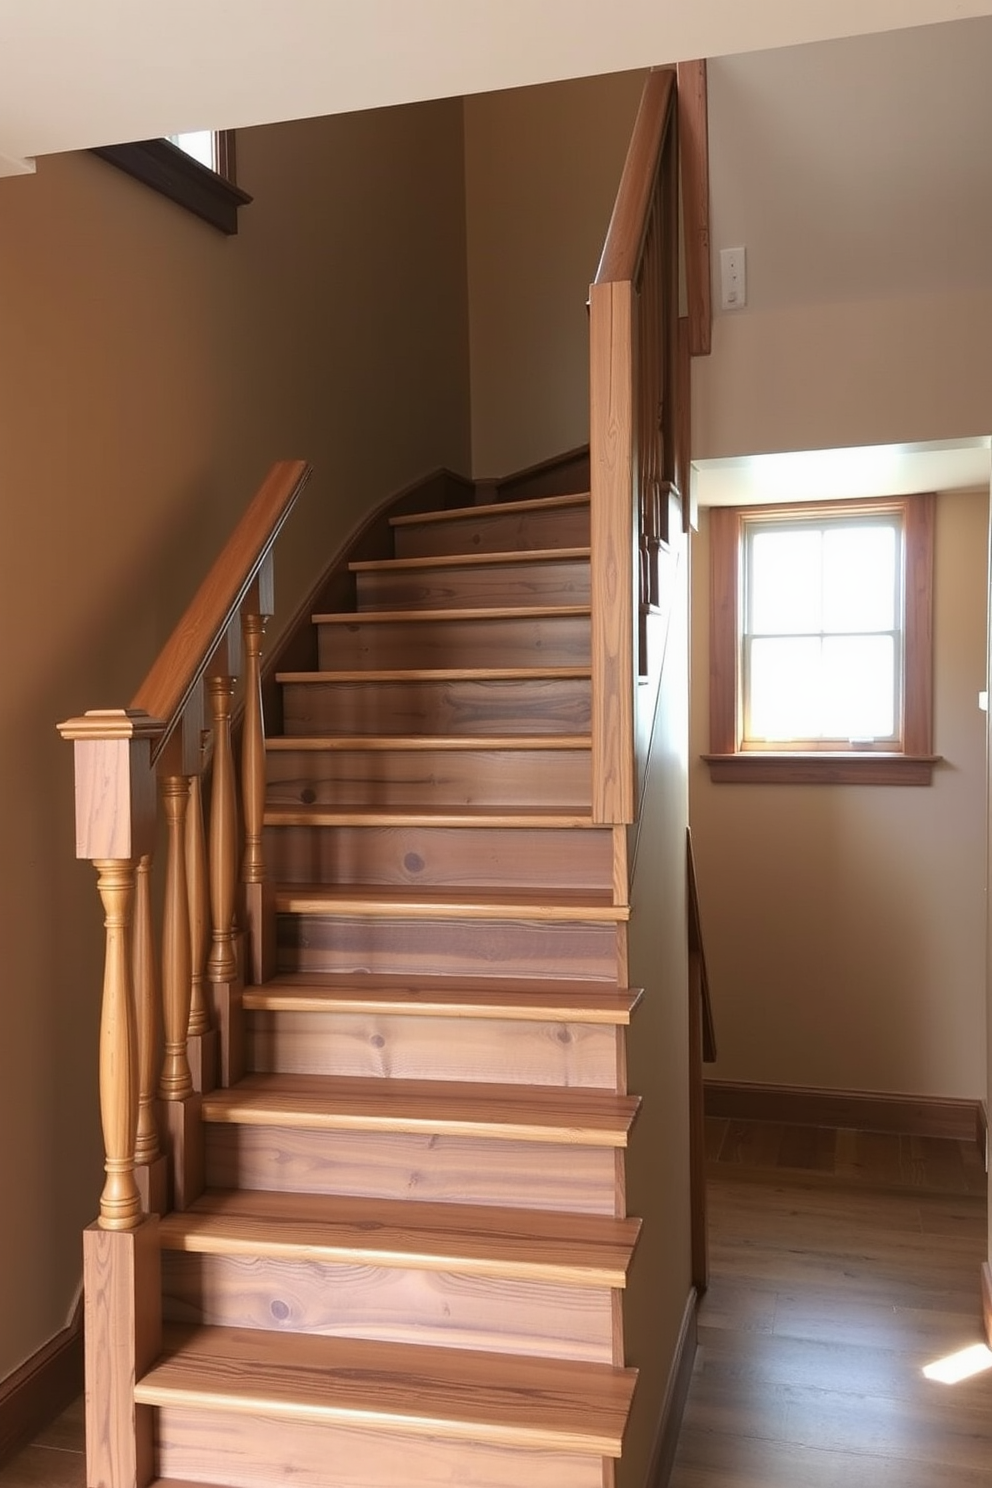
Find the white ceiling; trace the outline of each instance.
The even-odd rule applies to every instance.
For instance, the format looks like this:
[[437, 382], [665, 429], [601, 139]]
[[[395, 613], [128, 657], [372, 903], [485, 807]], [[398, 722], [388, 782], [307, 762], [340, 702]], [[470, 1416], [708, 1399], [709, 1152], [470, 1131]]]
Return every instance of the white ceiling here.
[[514, 0], [181, 0], [0, 0], [0, 174], [28, 170], [35, 155], [201, 128], [242, 126], [622, 70], [699, 56], [708, 57], [992, 14], [992, 0], [779, 0]]
[[720, 506], [900, 495], [923, 491], [989, 489], [992, 460], [992, 441], [987, 437], [951, 441], [765, 454], [692, 462], [692, 488], [700, 506]]

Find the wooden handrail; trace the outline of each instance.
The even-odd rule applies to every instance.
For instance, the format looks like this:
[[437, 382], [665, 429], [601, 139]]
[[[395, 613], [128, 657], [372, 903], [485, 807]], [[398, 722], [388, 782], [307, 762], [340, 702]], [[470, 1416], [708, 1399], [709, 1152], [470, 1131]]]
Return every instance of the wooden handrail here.
[[232, 623], [253, 581], [257, 576], [312, 472], [305, 460], [284, 460], [274, 464], [135, 696], [131, 706], [164, 723], [164, 732], [153, 748], [153, 759], [158, 756], [174, 729], [218, 645]]
[[642, 96], [615, 203], [595, 279], [595, 285], [633, 280], [637, 277], [659, 165], [672, 112], [675, 74], [671, 69], [659, 69], [649, 74]]

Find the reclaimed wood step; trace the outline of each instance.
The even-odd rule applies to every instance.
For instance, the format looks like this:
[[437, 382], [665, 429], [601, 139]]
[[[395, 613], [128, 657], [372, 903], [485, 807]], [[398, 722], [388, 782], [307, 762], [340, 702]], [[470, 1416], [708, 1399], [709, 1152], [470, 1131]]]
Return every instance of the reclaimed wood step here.
[[395, 556], [399, 558], [457, 553], [522, 551], [552, 548], [588, 547], [590, 531], [589, 498], [588, 493], [433, 512], [391, 518]]
[[432, 1019], [400, 1013], [332, 1012], [326, 1008], [301, 1010], [272, 1009], [246, 1012], [246, 1066], [250, 1071], [492, 1083], [518, 1082], [533, 1086], [581, 1087], [614, 1090], [621, 1088], [626, 1063], [622, 1032], [616, 1024], [491, 1018], [485, 1021], [437, 1014]]
[[560, 890], [555, 892], [492, 890], [483, 895], [458, 889], [344, 885], [312, 884], [277, 885], [275, 893], [276, 913], [316, 916], [339, 915], [381, 916], [387, 918], [430, 918], [513, 921], [620, 923], [630, 919], [630, 905], [614, 903], [611, 894]]
[[318, 614], [313, 616], [318, 642], [318, 667], [322, 670], [370, 669], [377, 670], [407, 666], [485, 669], [496, 667], [509, 667], [589, 665], [590, 659], [590, 612], [588, 606], [564, 606], [541, 608], [460, 609], [462, 610]]
[[614, 1363], [615, 1309], [638, 1233], [638, 1221], [476, 1207], [305, 1194], [239, 1191], [207, 1194], [183, 1214], [168, 1215], [160, 1231], [166, 1315], [170, 1320], [429, 1344]]
[[392, 609], [442, 609], [450, 607], [529, 606], [537, 603], [588, 604], [591, 590], [589, 548], [574, 548], [486, 554], [459, 554], [431, 557], [355, 562], [348, 565], [356, 579], [357, 607], [363, 613]]
[[624, 955], [621, 927], [610, 919], [493, 918], [492, 905], [484, 918], [474, 918], [469, 914], [439, 918], [429, 912], [400, 916], [387, 913], [383, 904], [373, 913], [364, 913], [365, 905], [357, 913], [281, 914], [276, 916], [278, 972], [336, 972], [415, 975], [587, 979], [598, 982], [621, 979]]
[[473, 669], [397, 670], [382, 672], [283, 672], [276, 679], [282, 683], [284, 731], [286, 735], [368, 735], [371, 726], [380, 735], [499, 735], [527, 733], [536, 735], [589, 732], [591, 716], [591, 673], [588, 667], [548, 668], [531, 667], [477, 671]]
[[502, 1446], [619, 1456], [637, 1371], [610, 1366], [430, 1347], [233, 1328], [186, 1327], [165, 1327], [161, 1359], [135, 1384], [136, 1403], [198, 1412], [270, 1417], [283, 1423], [354, 1424]]
[[342, 1262], [385, 1267], [412, 1267], [526, 1281], [544, 1281], [587, 1287], [623, 1288], [641, 1220], [399, 1200], [395, 1201], [312, 1194], [287, 1194], [262, 1191], [215, 1191], [200, 1197], [188, 1210], [165, 1215], [158, 1226], [162, 1249], [191, 1253]]
[[493, 1141], [519, 1141], [623, 1149], [639, 1106], [639, 1098], [601, 1090], [475, 1084], [452, 1081], [391, 1080], [303, 1075], [248, 1074], [237, 1086], [211, 1092], [203, 1097], [203, 1120], [209, 1123], [242, 1126], [272, 1126], [320, 1131], [375, 1131], [437, 1136], [484, 1137]]
[[412, 1016], [455, 1015], [466, 1018], [516, 1018], [520, 1020], [594, 1022], [626, 1027], [642, 995], [641, 989], [620, 989], [613, 984], [536, 979], [521, 986], [519, 979], [363, 976], [301, 973], [284, 975], [264, 985], [245, 988], [244, 1008], [258, 1010], [321, 1011], [401, 1013]]
[[615, 841], [612, 827], [593, 827], [586, 815], [541, 813], [540, 817], [509, 819], [495, 816], [491, 825], [470, 810], [426, 819], [389, 819], [386, 812], [354, 822], [324, 807], [306, 806], [265, 813], [264, 856], [270, 878], [280, 882], [313, 882], [456, 885], [466, 887], [568, 888], [607, 891], [614, 882]]
[[474, 737], [453, 748], [448, 740], [436, 750], [427, 739], [408, 747], [406, 740], [377, 740], [372, 747], [335, 740], [331, 748], [285, 748], [267, 755], [266, 803], [273, 805], [369, 806], [398, 807], [479, 805], [518, 809], [541, 805], [591, 814], [591, 740], [587, 737], [542, 739], [535, 745], [519, 737], [510, 749]]

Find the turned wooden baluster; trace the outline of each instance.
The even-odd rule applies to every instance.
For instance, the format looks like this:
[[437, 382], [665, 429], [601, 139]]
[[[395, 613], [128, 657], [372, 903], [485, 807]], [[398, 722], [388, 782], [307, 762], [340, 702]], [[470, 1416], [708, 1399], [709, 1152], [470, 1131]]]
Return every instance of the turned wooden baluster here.
[[245, 702], [242, 765], [242, 785], [245, 837], [242, 865], [242, 880], [245, 884], [262, 883], [265, 878], [262, 836], [265, 796], [265, 741], [261, 691], [261, 656], [263, 639], [268, 615], [247, 613], [242, 616], [245, 651]]
[[159, 1088], [159, 1096], [165, 1101], [181, 1101], [193, 1093], [193, 1083], [187, 1053], [186, 1042], [190, 1016], [191, 984], [190, 927], [186, 867], [185, 823], [190, 781], [183, 775], [167, 775], [162, 778], [160, 784], [167, 829], [167, 863], [163, 921], [163, 996], [164, 1052]]
[[157, 1064], [159, 1045], [160, 1007], [159, 984], [152, 918], [151, 887], [152, 853], [145, 853], [139, 860], [136, 876], [133, 936], [133, 968], [139, 1088], [135, 1163], [150, 1167], [162, 1156], [154, 1105], [157, 1083]]
[[141, 1201], [134, 1174], [138, 1094], [137, 1050], [131, 968], [130, 934], [133, 911], [135, 872], [131, 862], [117, 859], [94, 860], [98, 876], [98, 887], [105, 913], [106, 947], [100, 1037], [99, 1081], [106, 1178], [100, 1201], [99, 1224], [106, 1229], [121, 1230], [135, 1228], [142, 1218]]
[[138, 1127], [139, 1076], [133, 978], [132, 941], [135, 889], [135, 861], [151, 853], [154, 836], [154, 784], [150, 758], [151, 742], [162, 733], [162, 725], [139, 710], [101, 710], [59, 724], [61, 736], [74, 741], [75, 766], [76, 856], [94, 862], [103, 909], [106, 939], [100, 1031], [99, 1081], [106, 1178], [100, 1202], [99, 1226], [108, 1230], [132, 1230], [142, 1223], [141, 1200], [135, 1176], [135, 1150]]
[[[189, 783], [189, 798], [186, 816], [186, 858], [190, 937], [191, 979], [190, 984], [190, 1009], [188, 1035], [194, 1036], [207, 1032], [210, 1027], [205, 991], [205, 973], [210, 937], [210, 921], [207, 859], [200, 773], [193, 773]], [[209, 736], [204, 730], [200, 737], [201, 764]]]
[[261, 567], [242, 607], [242, 627], [245, 676], [245, 707], [242, 740], [242, 798], [245, 836], [241, 874], [251, 980], [257, 984], [264, 982], [274, 971], [274, 903], [271, 885], [267, 881], [263, 847], [263, 833], [266, 787], [266, 751], [261, 679], [262, 649], [266, 625], [274, 612], [274, 566], [270, 554]]
[[207, 682], [213, 729], [213, 765], [209, 839], [209, 872], [212, 927], [212, 946], [208, 963], [208, 975], [212, 982], [229, 982], [238, 974], [235, 950], [235, 913], [237, 874], [237, 814], [231, 734], [231, 713], [235, 679], [230, 675], [210, 676]]

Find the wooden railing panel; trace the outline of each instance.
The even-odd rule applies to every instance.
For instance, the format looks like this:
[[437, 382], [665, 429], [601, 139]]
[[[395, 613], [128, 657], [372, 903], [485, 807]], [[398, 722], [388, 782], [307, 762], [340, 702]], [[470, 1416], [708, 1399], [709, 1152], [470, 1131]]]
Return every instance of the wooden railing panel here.
[[275, 464], [136, 694], [133, 706], [165, 721], [167, 737], [179, 721], [188, 700], [225, 635], [311, 474], [309, 465], [300, 459]]
[[710, 258], [707, 75], [705, 59], [679, 63], [677, 68], [679, 129], [685, 250], [685, 272], [690, 354], [696, 356], [710, 354], [712, 321]]
[[593, 712], [592, 727], [593, 819], [604, 824], [632, 821], [634, 795], [633, 730], [633, 687], [635, 636], [635, 524], [633, 508], [634, 451], [632, 438], [634, 389], [629, 351], [633, 322], [633, 286], [629, 283], [594, 285], [590, 294], [591, 376], [591, 533]]

